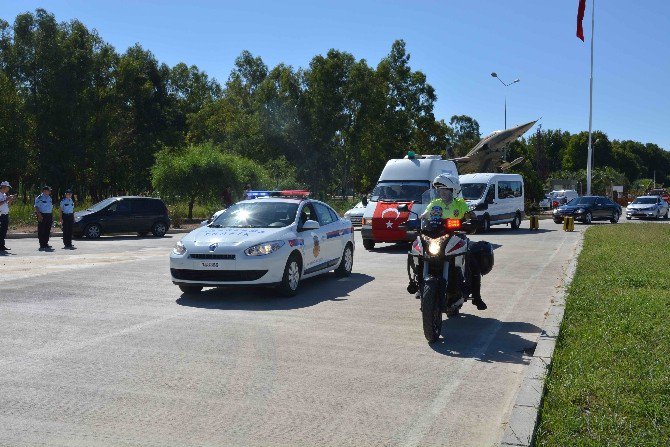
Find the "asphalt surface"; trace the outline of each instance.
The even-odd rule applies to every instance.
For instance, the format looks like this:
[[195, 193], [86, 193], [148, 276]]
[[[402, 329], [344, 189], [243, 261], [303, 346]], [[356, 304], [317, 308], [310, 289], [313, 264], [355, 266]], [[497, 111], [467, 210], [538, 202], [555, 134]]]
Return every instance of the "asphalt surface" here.
[[372, 252], [363, 249], [358, 232], [353, 275], [341, 280], [330, 274], [306, 281], [298, 297], [281, 299], [268, 289], [210, 289], [197, 296], [184, 295], [169, 281], [168, 252], [181, 235], [162, 238], [111, 237], [77, 243], [78, 251], [63, 251], [54, 239], [55, 252], [38, 252], [35, 239], [9, 240], [12, 253], [0, 259], [0, 445], [105, 446], [153, 445], [157, 446], [234, 445], [247, 446], [494, 445], [499, 441], [547, 311], [576, 246], [580, 233], [565, 233], [551, 221], [543, 220], [539, 232], [494, 227], [491, 233], [471, 238], [495, 243], [495, 268], [483, 281], [483, 295], [490, 308], [482, 313], [468, 302], [461, 317], [445, 321], [441, 341], [429, 346], [422, 333], [418, 301], [406, 292], [405, 246], [384, 245]]

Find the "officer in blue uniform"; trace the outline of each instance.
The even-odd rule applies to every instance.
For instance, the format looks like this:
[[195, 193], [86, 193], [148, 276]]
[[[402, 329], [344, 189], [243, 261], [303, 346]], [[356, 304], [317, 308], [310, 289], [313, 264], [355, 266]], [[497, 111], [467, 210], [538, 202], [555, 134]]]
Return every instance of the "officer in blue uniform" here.
[[40, 245], [40, 250], [49, 250], [53, 248], [48, 244], [51, 228], [53, 224], [53, 214], [52, 216], [53, 207], [51, 195], [51, 188], [48, 186], [44, 186], [40, 195], [36, 197], [34, 206], [35, 208], [35, 212], [38, 222], [38, 237]]
[[60, 221], [63, 234], [64, 249], [76, 249], [72, 244], [72, 240], [74, 220], [74, 202], [72, 196], [72, 191], [69, 189], [65, 191], [65, 197], [60, 202], [59, 211], [60, 209]]

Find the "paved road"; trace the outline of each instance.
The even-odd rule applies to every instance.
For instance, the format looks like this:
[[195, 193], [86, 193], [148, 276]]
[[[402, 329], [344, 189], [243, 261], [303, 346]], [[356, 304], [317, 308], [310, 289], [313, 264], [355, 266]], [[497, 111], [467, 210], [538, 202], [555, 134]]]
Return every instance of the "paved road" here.
[[208, 290], [196, 298], [183, 295], [169, 281], [167, 254], [179, 236], [161, 239], [128, 237], [79, 242], [77, 251], [37, 252], [35, 239], [11, 240], [12, 254], [0, 259], [0, 445], [122, 446], [127, 445], [185, 446], [189, 445], [292, 446], [437, 445], [492, 446], [501, 438], [506, 420], [551, 299], [573, 254], [580, 233], [564, 233], [550, 221], [541, 221], [542, 231], [494, 229], [490, 234], [472, 237], [496, 243], [494, 272], [484, 278], [483, 292], [490, 309], [480, 313], [469, 302], [462, 317], [446, 321], [441, 342], [429, 347], [422, 334], [417, 301], [406, 292], [405, 249], [390, 245], [369, 253], [362, 248], [359, 235], [353, 276], [341, 280], [329, 275], [306, 282], [299, 297], [285, 299], [263, 290]]

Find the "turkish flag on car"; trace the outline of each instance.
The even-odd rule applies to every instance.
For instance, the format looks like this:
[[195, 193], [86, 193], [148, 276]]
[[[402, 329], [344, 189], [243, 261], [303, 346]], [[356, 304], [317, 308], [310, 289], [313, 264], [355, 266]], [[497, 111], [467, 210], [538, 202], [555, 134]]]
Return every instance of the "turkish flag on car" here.
[[579, 0], [577, 20], [577, 31], [576, 33], [577, 37], [584, 41], [583, 19], [584, 17], [586, 2], [586, 0]]

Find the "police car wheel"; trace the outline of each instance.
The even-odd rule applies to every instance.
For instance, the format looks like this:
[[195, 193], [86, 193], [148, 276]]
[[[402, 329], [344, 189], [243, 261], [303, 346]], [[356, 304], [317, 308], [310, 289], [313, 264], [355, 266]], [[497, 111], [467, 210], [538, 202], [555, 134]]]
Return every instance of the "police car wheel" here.
[[167, 233], [167, 229], [166, 225], [162, 222], [158, 222], [153, 225], [152, 230], [152, 234], [157, 237], [162, 237]]
[[84, 232], [84, 235], [89, 239], [95, 239], [100, 237], [101, 235], [101, 229], [99, 225], [95, 224], [90, 224], [92, 225], [87, 226]]
[[181, 285], [179, 285], [180, 290], [184, 293], [189, 294], [194, 294], [198, 293], [202, 291], [203, 287], [199, 286]]
[[338, 267], [335, 271], [336, 276], [341, 277], [346, 277], [351, 275], [353, 264], [353, 250], [351, 244], [348, 242], [343, 252], [341, 261]]
[[279, 292], [283, 295], [288, 297], [295, 296], [297, 293], [299, 286], [301, 274], [301, 262], [300, 258], [297, 254], [293, 253], [289, 258], [286, 264], [282, 280], [278, 287]]

